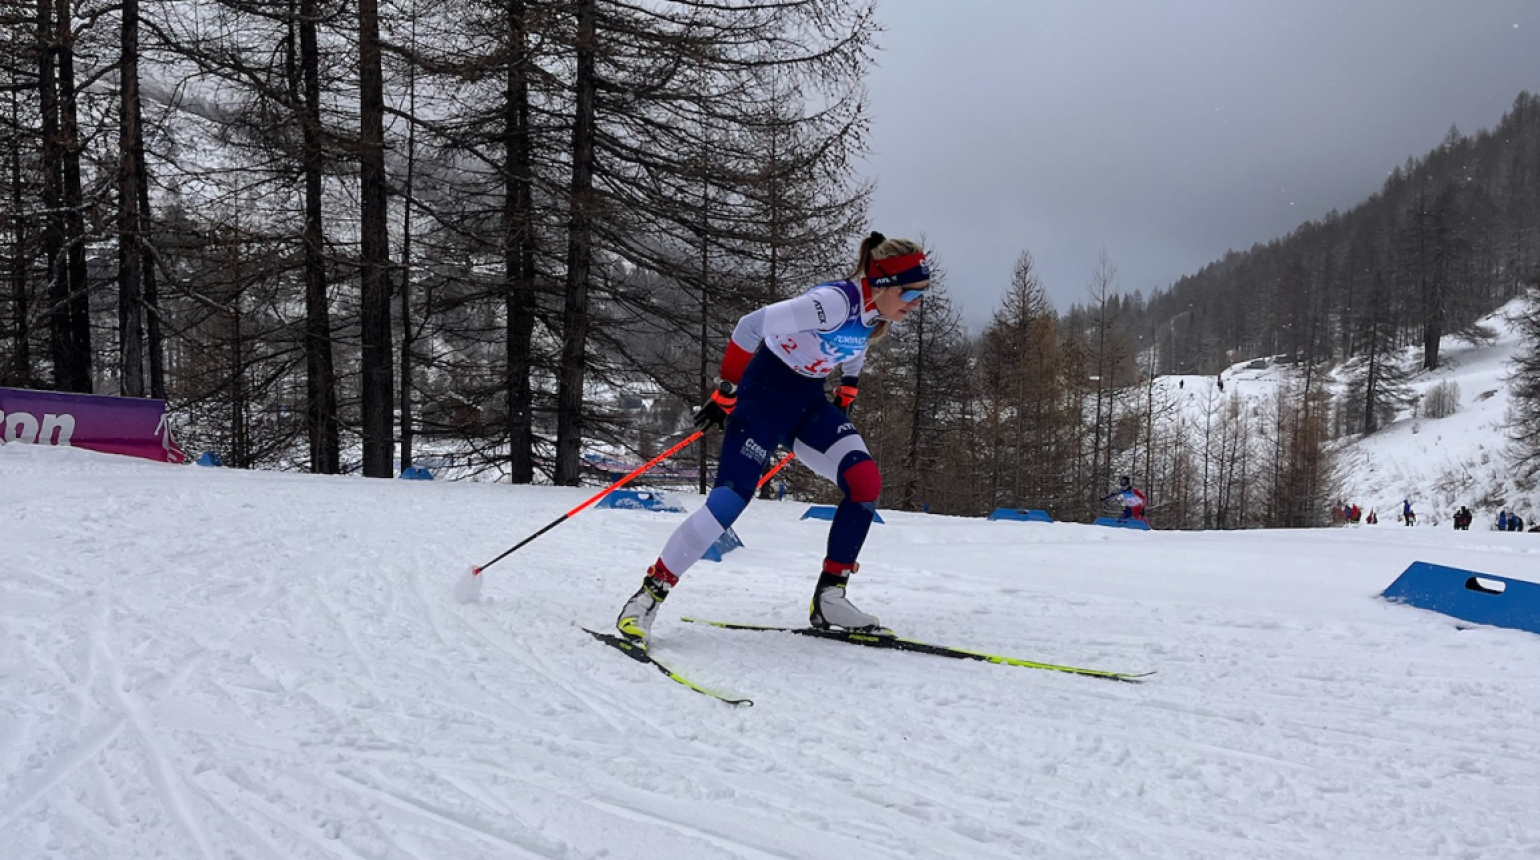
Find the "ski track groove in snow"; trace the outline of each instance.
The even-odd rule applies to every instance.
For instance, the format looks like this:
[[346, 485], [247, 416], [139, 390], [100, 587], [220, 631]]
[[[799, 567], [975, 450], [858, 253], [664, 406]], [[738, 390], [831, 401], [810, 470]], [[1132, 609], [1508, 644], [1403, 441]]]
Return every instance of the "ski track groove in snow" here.
[[[297, 856], [299, 844], [307, 845], [322, 856], [351, 858], [351, 860], [371, 860], [368, 856], [353, 850], [346, 842], [327, 838], [324, 830], [298, 822], [294, 815], [268, 800], [264, 792], [253, 786], [244, 784], [232, 778], [229, 773], [220, 771], [210, 780], [211, 788], [239, 799], [244, 813], [238, 820], [239, 827], [245, 832], [255, 834], [257, 840], [275, 860], [291, 860]], [[264, 832], [255, 821], [245, 820], [256, 816], [274, 827], [281, 828], [282, 834], [296, 840], [296, 844], [282, 845], [274, 835]]]
[[720, 833], [707, 831], [702, 828], [652, 813], [632, 809], [616, 803], [594, 802], [593, 807], [644, 824], [657, 824], [691, 838], [700, 840], [730, 852], [735, 856], [749, 860], [797, 860], [797, 855], [761, 849]]
[[467, 615], [462, 619], [468, 631], [510, 662], [506, 664], [493, 663], [489, 668], [489, 672], [510, 671], [516, 666], [526, 669], [588, 711], [601, 719], [615, 734], [624, 734], [625, 729], [616, 716], [619, 710], [600, 703], [596, 696], [582, 691], [538, 658], [533, 652], [525, 651], [506, 645], [495, 636], [487, 632], [482, 623]]
[[[161, 744], [156, 727], [143, 704], [131, 692], [126, 678], [108, 643], [112, 628], [110, 605], [104, 600], [99, 600], [96, 621], [91, 634], [92, 650], [108, 668], [108, 684], [119, 706], [138, 737], [153, 786], [163, 805], [194, 844], [202, 857], [209, 858], [215, 855], [209, 836], [202, 824], [202, 816], [192, 808], [181, 774], [177, 771]], [[184, 672], [179, 680], [186, 680]]]
[[531, 841], [500, 832], [498, 828], [461, 813], [426, 802], [409, 792], [387, 786], [378, 785], [359, 775], [338, 771], [332, 775], [342, 784], [384, 801], [400, 810], [446, 824], [476, 838], [489, 841], [501, 851], [513, 851], [515, 856], [530, 858], [549, 858], [561, 856], [562, 848], [558, 845], [532, 846], [524, 843]]

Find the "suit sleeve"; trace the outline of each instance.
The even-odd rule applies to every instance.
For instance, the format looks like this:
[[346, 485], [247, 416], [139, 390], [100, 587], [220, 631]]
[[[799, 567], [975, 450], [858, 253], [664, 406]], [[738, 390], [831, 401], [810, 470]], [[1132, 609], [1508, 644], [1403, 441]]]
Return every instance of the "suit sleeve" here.
[[737, 384], [753, 354], [766, 337], [808, 331], [830, 332], [843, 324], [850, 311], [849, 301], [841, 290], [833, 287], [818, 287], [800, 296], [760, 308], [740, 318], [734, 330], [722, 363], [720, 377]]

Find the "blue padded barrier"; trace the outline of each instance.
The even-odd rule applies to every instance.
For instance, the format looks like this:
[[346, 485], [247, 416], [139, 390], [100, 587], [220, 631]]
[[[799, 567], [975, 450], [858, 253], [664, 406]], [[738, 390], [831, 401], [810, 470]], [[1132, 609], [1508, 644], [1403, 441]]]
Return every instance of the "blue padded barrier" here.
[[399, 476], [400, 479], [409, 480], [433, 480], [431, 472], [424, 467], [414, 465], [402, 470]]
[[1381, 595], [1387, 600], [1437, 612], [1470, 622], [1540, 633], [1540, 584], [1419, 561], [1411, 564]]
[[996, 508], [987, 518], [992, 521], [999, 520], [1006, 520], [1040, 522], [1055, 522], [1047, 511], [1038, 509], [1012, 509], [1011, 508]]
[[1147, 522], [1142, 520], [1107, 517], [1099, 517], [1094, 520], [1094, 525], [1146, 531], [1151, 530]]
[[[815, 505], [810, 507], [799, 519], [809, 519], [809, 518], [832, 521], [836, 510], [836, 506], [828, 505]], [[874, 512], [874, 522], [878, 524], [883, 524], [884, 522], [879, 513]]]
[[634, 510], [641, 510], [680, 513], [685, 512], [683, 507], [670, 501], [664, 493], [644, 490], [615, 490], [604, 497], [595, 507]]
[[730, 526], [703, 554], [702, 559], [721, 563], [725, 554], [743, 545], [742, 541]]

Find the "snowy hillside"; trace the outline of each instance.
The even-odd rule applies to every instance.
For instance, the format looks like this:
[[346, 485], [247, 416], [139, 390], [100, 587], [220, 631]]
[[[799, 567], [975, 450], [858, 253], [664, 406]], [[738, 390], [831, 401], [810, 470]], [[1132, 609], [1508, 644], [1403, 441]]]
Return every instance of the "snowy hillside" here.
[[794, 624], [804, 617], [826, 527], [793, 502], [755, 502], [737, 527], [747, 546], [691, 570], [657, 622], [655, 653], [705, 685], [756, 700], [736, 710], [674, 684], [587, 637], [576, 625], [606, 627], [681, 514], [589, 509], [489, 570], [481, 602], [460, 606], [450, 594], [467, 565], [483, 562], [587, 497], [589, 490], [319, 477], [157, 465], [77, 450], [0, 446], [0, 737], [0, 857], [31, 858], [936, 858], [1514, 858], [1539, 856], [1540, 636], [1505, 629], [1458, 629], [1452, 620], [1374, 597], [1415, 558], [1537, 580], [1540, 536], [1440, 528], [1146, 534], [1081, 525], [996, 522], [889, 512], [874, 530], [851, 593], [901, 632], [929, 641], [1066, 664], [1158, 673], [1141, 685], [683, 624], [680, 615]]
[[1501, 508], [1519, 514], [1527, 522], [1540, 522], [1540, 489], [1521, 490], [1514, 482], [1505, 453], [1508, 444], [1504, 427], [1509, 402], [1506, 378], [1512, 356], [1522, 345], [1508, 317], [1520, 308], [1519, 299], [1482, 321], [1499, 335], [1491, 344], [1473, 345], [1448, 336], [1442, 341], [1440, 368], [1414, 377], [1411, 386], [1420, 397], [1442, 382], [1459, 386], [1460, 410], [1449, 417], [1433, 419], [1404, 414], [1398, 421], [1346, 448], [1341, 466], [1348, 479], [1345, 491], [1365, 508], [1377, 507], [1382, 514], [1394, 514], [1403, 499], [1410, 499], [1422, 523], [1448, 526], [1455, 507], [1467, 504], [1476, 515], [1471, 529], [1491, 529]]
[[[1509, 399], [1505, 380], [1513, 354], [1522, 346], [1509, 317], [1520, 309], [1522, 300], [1517, 299], [1480, 321], [1497, 334], [1491, 343], [1471, 344], [1447, 335], [1441, 342], [1441, 366], [1433, 372], [1417, 372], [1408, 385], [1418, 401], [1439, 384], [1451, 383], [1459, 387], [1459, 411], [1442, 419], [1419, 417], [1417, 408], [1404, 409], [1395, 421], [1368, 436], [1345, 439], [1337, 455], [1344, 502], [1379, 511], [1382, 523], [1395, 524], [1403, 500], [1410, 500], [1422, 526], [1448, 527], [1454, 508], [1466, 504], [1475, 514], [1472, 530], [1490, 530], [1502, 508], [1519, 514], [1527, 523], [1540, 521], [1540, 488], [1520, 489], [1509, 472], [1504, 425]], [[1201, 427], [1201, 411], [1210, 397], [1240, 396], [1245, 402], [1268, 403], [1293, 371], [1263, 359], [1236, 363], [1221, 374], [1224, 389], [1216, 392], [1219, 381], [1215, 376], [1167, 376], [1156, 379], [1157, 390], [1181, 404]], [[1421, 350], [1408, 348], [1400, 358], [1407, 367], [1419, 367]]]

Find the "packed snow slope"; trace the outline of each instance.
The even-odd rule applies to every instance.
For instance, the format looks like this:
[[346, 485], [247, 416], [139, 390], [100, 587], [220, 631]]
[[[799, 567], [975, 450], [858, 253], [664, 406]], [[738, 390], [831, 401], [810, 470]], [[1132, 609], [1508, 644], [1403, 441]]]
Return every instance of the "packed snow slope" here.
[[[1540, 491], [1513, 474], [1507, 430], [1512, 359], [1525, 344], [1512, 319], [1522, 310], [1524, 299], [1515, 299], [1479, 321], [1494, 337], [1474, 343], [1449, 334], [1441, 340], [1439, 368], [1421, 371], [1422, 349], [1409, 346], [1396, 356], [1405, 368], [1417, 368], [1406, 385], [1412, 401], [1375, 434], [1340, 439], [1336, 450], [1342, 502], [1359, 505], [1365, 515], [1375, 509], [1383, 522], [1395, 522], [1404, 501], [1410, 501], [1421, 525], [1449, 527], [1455, 508], [1468, 505], [1474, 515], [1472, 530], [1493, 529], [1500, 510], [1519, 514], [1527, 524], [1540, 523]], [[1160, 397], [1178, 404], [1194, 434], [1202, 432], [1205, 411], [1217, 409], [1231, 397], [1239, 397], [1262, 422], [1280, 387], [1297, 374], [1293, 368], [1264, 358], [1237, 362], [1217, 376], [1169, 375], [1154, 380]], [[1442, 418], [1427, 417], [1425, 403], [1431, 391], [1442, 384], [1458, 391], [1458, 409]], [[1325, 383], [1339, 396], [1354, 368], [1346, 364], [1330, 370]]]
[[[1512, 471], [1508, 426], [1513, 355], [1525, 346], [1510, 317], [1521, 310], [1523, 299], [1517, 299], [1481, 321], [1497, 335], [1491, 342], [1469, 343], [1448, 335], [1441, 341], [1440, 366], [1432, 371], [1418, 371], [1408, 384], [1419, 405], [1402, 411], [1395, 422], [1345, 448], [1340, 465], [1349, 502], [1359, 500], [1365, 511], [1374, 506], [1383, 517], [1394, 518], [1404, 500], [1410, 500], [1420, 522], [1449, 526], [1455, 509], [1464, 504], [1474, 512], [1473, 530], [1493, 528], [1500, 510], [1521, 514], [1527, 524], [1540, 521], [1540, 493], [1531, 482], [1523, 486]], [[1435, 385], [1451, 385], [1459, 391], [1459, 411], [1442, 418], [1426, 418], [1420, 405]], [[1405, 354], [1409, 366], [1420, 367], [1421, 349]]]
[[680, 623], [680, 615], [791, 624], [803, 621], [827, 526], [792, 502], [755, 502], [736, 528], [747, 546], [690, 571], [656, 623], [654, 653], [704, 685], [755, 699], [737, 710], [675, 684], [588, 637], [577, 625], [606, 628], [681, 514], [588, 509], [490, 569], [479, 603], [453, 602], [456, 579], [585, 499], [593, 490], [375, 480], [168, 466], [79, 451], [10, 444], [0, 456], [0, 857], [28, 858], [753, 858], [1515, 858], [1540, 856], [1540, 635], [1499, 628], [1460, 629], [1450, 618], [1376, 599], [1406, 565], [1419, 559], [1534, 580], [1540, 570], [1540, 535], [1394, 526], [1285, 532], [1143, 533], [1081, 525], [1000, 522], [889, 512], [873, 530], [851, 595], [914, 638], [1053, 662], [1157, 674], [1141, 685]]

